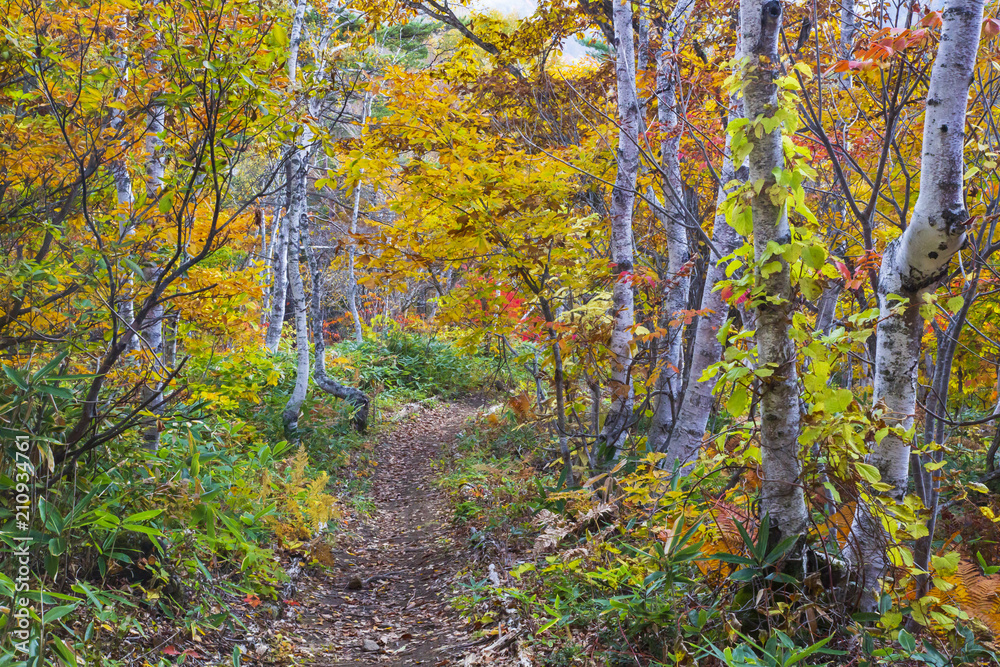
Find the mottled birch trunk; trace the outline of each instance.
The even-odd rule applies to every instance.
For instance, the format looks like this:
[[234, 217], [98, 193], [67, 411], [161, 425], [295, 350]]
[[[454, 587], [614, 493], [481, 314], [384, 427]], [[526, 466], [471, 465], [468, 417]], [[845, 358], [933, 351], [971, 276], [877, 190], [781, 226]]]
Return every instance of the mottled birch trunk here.
[[357, 304], [357, 296], [358, 286], [355, 269], [356, 250], [353, 237], [357, 232], [357, 226], [359, 214], [361, 187], [359, 182], [355, 186], [350, 232], [352, 236], [348, 249], [348, 279], [347, 298], [354, 326], [354, 335], [356, 342], [361, 343], [363, 339], [363, 332]]
[[[280, 341], [284, 321], [287, 296], [288, 257], [289, 243], [289, 218], [291, 211], [286, 206], [286, 213], [280, 217], [276, 223], [278, 227], [278, 236], [275, 242], [270, 299], [270, 308], [267, 329], [265, 337], [265, 348], [272, 353], [277, 351]], [[289, 165], [285, 172], [292, 171]]]
[[[357, 232], [360, 208], [361, 190], [361, 180], [354, 185], [352, 213], [350, 229], [351, 238], [348, 248], [348, 291], [347, 298], [354, 325], [356, 343], [361, 343], [363, 339], [363, 331], [357, 305], [357, 297], [358, 285], [355, 270], [356, 255], [355, 236]], [[369, 100], [366, 91], [362, 101], [361, 133], [363, 134], [368, 115]]]
[[[144, 388], [144, 399], [148, 402], [147, 409], [154, 414], [159, 414], [162, 409], [162, 385], [160, 378], [168, 374], [169, 370], [164, 367], [163, 359], [164, 345], [163, 326], [165, 311], [162, 303], [157, 303], [151, 308], [142, 328], [142, 338], [152, 360], [151, 379]], [[161, 105], [154, 102], [148, 115], [144, 149], [146, 154], [145, 167], [147, 199], [154, 202], [162, 194], [165, 172], [165, 160], [162, 152], [163, 142], [161, 136], [164, 132], [165, 108]], [[157, 417], [148, 420], [143, 437], [145, 447], [151, 451], [157, 451], [160, 441], [160, 430]], [[144, 267], [146, 283], [155, 284], [159, 282], [162, 272], [161, 266], [152, 265]], [[158, 63], [154, 62], [154, 68], [158, 70]]]
[[[790, 274], [787, 262], [779, 256], [769, 258], [768, 262], [779, 262], [780, 269], [763, 276], [758, 269], [757, 284], [763, 293], [756, 298], [756, 333], [758, 368], [769, 368], [773, 373], [760, 382], [762, 472], [761, 513], [770, 517], [772, 542], [805, 532], [808, 517], [801, 477], [802, 469], [798, 439], [800, 423], [796, 370], [796, 348], [789, 335], [792, 307]], [[742, 34], [740, 55], [748, 61], [745, 77], [744, 98], [746, 117], [753, 121], [760, 116], [772, 117], [777, 107], [777, 88], [773, 80], [779, 73], [778, 39], [782, 18], [782, 4], [777, 0], [742, 0], [740, 5]], [[768, 243], [789, 244], [791, 240], [786, 208], [772, 202], [767, 190], [775, 184], [774, 170], [783, 168], [782, 131], [779, 127], [756, 138], [749, 159], [749, 178], [751, 182], [763, 181], [763, 186], [751, 200], [755, 253], [758, 262], [765, 259]]]
[[632, 285], [633, 256], [632, 218], [639, 165], [639, 148], [637, 142], [639, 126], [639, 107], [637, 99], [631, 4], [626, 0], [614, 0], [613, 8], [616, 55], [616, 71], [619, 135], [616, 153], [617, 171], [610, 208], [611, 228], [611, 260], [613, 264], [613, 328], [609, 345], [612, 358], [610, 380], [611, 404], [597, 447], [607, 447], [610, 454], [616, 454], [624, 444], [632, 416], [634, 395], [631, 378], [634, 308]]
[[[935, 289], [947, 271], [950, 260], [964, 242], [968, 220], [963, 191], [965, 124], [966, 108], [981, 31], [983, 0], [944, 0], [942, 35], [931, 73], [924, 121], [919, 194], [907, 229], [886, 247], [880, 268], [878, 290], [880, 320], [878, 325], [873, 390], [873, 403], [884, 410], [885, 425], [906, 430], [912, 426], [916, 405], [916, 380], [923, 320], [918, 311], [922, 293]], [[863, 610], [874, 610], [879, 594], [879, 580], [887, 570], [885, 550], [888, 540], [878, 515], [878, 500], [871, 502], [862, 497], [858, 504], [847, 553], [860, 577], [863, 593], [860, 605]], [[893, 488], [886, 495], [891, 499], [900, 500], [907, 489], [910, 443], [892, 431], [871, 451], [868, 462], [878, 468], [882, 481]], [[900, 308], [889, 296], [898, 295], [909, 299]]]
[[288, 259], [287, 263], [288, 285], [294, 314], [297, 363], [295, 385], [282, 414], [284, 428], [288, 437], [297, 439], [298, 420], [307, 394], [310, 375], [310, 355], [306, 297], [300, 267], [300, 237], [303, 220], [307, 214], [306, 190], [309, 154], [308, 148], [299, 145], [293, 152], [289, 165], [290, 191], [286, 219], [288, 227]]
[[647, 438], [647, 447], [652, 451], [664, 451], [674, 423], [674, 416], [679, 407], [682, 385], [683, 319], [678, 319], [677, 313], [687, 307], [690, 279], [685, 268], [689, 258], [687, 235], [685, 224], [686, 212], [680, 166], [679, 152], [681, 133], [677, 107], [677, 88], [679, 81], [676, 56], [693, 6], [693, 0], [679, 0], [662, 29], [660, 49], [657, 54], [657, 83], [656, 88], [659, 129], [663, 137], [660, 148], [663, 209], [657, 210], [657, 217], [666, 234], [668, 261], [660, 327], [667, 332], [662, 341], [664, 349], [658, 364], [655, 407]]
[[[322, 306], [324, 293], [322, 272], [314, 256], [312, 248], [310, 231], [307, 227], [301, 235], [303, 241], [302, 248], [306, 257], [312, 285], [310, 313], [314, 348], [313, 378], [315, 383], [321, 390], [349, 403], [355, 410], [351, 420], [355, 429], [361, 433], [366, 433], [368, 424], [370, 400], [368, 396], [359, 390], [342, 385], [328, 376], [325, 365], [325, 336]], [[303, 217], [303, 225], [307, 224], [308, 219]]]
[[[289, 247], [291, 243], [291, 228], [298, 220], [292, 220], [292, 208], [293, 190], [297, 187], [294, 182], [297, 166], [292, 164], [303, 157], [297, 154], [302, 148], [292, 146], [287, 149], [286, 180], [286, 210], [281, 219], [273, 269], [273, 281], [271, 293], [271, 309], [265, 339], [265, 348], [272, 353], [277, 351], [280, 341], [284, 321], [290, 272], [288, 258]], [[288, 56], [286, 63], [289, 85], [293, 91], [298, 89], [297, 74], [297, 58], [302, 37], [307, 0], [298, 0], [292, 22], [289, 38]], [[303, 189], [302, 198], [306, 197]]]
[[[719, 263], [717, 258], [709, 263], [700, 308], [707, 313], [698, 317], [690, 366], [690, 380], [682, 400], [677, 419], [662, 465], [671, 470], [677, 461], [682, 466], [694, 460], [702, 443], [714, 402], [715, 377], [703, 381], [699, 380], [707, 368], [721, 359], [723, 347], [716, 337], [726, 318], [729, 309], [720, 291], [714, 288], [720, 281], [726, 279], [726, 266]], [[720, 170], [720, 185], [717, 196], [717, 211], [721, 211], [722, 205], [734, 189], [726, 186], [734, 180], [743, 181], [747, 178], [747, 168], [734, 169], [730, 147], [730, 140], [727, 133], [723, 163]], [[721, 256], [725, 256], [734, 251], [742, 242], [742, 238], [726, 221], [724, 213], [715, 215], [712, 241]], [[742, 116], [742, 109], [734, 100], [730, 114], [731, 120]]]

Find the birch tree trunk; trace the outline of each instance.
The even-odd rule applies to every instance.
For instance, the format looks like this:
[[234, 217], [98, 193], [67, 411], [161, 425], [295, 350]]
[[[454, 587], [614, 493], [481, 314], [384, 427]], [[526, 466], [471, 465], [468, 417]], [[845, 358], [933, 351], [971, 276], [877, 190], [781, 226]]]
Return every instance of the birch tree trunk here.
[[597, 442], [597, 450], [605, 446], [610, 454], [616, 454], [624, 443], [632, 417], [634, 394], [631, 378], [634, 306], [631, 278], [633, 263], [632, 217], [639, 164], [639, 147], [637, 143], [639, 124], [639, 105], [637, 100], [631, 4], [626, 0], [615, 0], [613, 4], [613, 17], [615, 37], [619, 135], [616, 153], [617, 171], [610, 208], [611, 228], [611, 260], [613, 264], [613, 326], [609, 346], [612, 358], [610, 379], [611, 405], [600, 437]]
[[[347, 402], [356, 409], [352, 417], [352, 423], [358, 432], [365, 433], [368, 425], [370, 398], [360, 390], [342, 385], [328, 376], [325, 365], [325, 335], [322, 308], [324, 293], [322, 272], [315, 258], [311, 241], [311, 232], [307, 225], [304, 233], [300, 233], [302, 240], [302, 249], [306, 257], [312, 286], [310, 313], [314, 348], [313, 380], [321, 390]], [[307, 223], [308, 218], [303, 218], [303, 224]]]
[[[929, 82], [922, 143], [920, 189], [909, 224], [901, 236], [887, 245], [880, 268], [878, 290], [880, 313], [877, 335], [873, 391], [874, 405], [883, 409], [886, 426], [910, 429], [916, 406], [916, 379], [923, 320], [918, 311], [922, 293], [935, 289], [948, 270], [949, 261], [964, 243], [968, 219], [963, 192], [965, 121], [967, 103], [980, 37], [984, 0], [944, 0], [941, 38]], [[907, 489], [910, 443], [892, 431], [869, 453], [869, 462], [879, 470], [881, 481], [893, 487], [884, 499], [862, 496], [855, 515], [847, 555], [858, 572], [863, 592], [860, 605], [863, 610], [874, 610], [879, 596], [879, 580], [886, 570], [885, 548], [888, 541], [876, 509], [880, 501], [901, 499]], [[889, 295], [899, 295], [907, 300], [899, 306]]]
[[289, 231], [289, 221], [290, 210], [286, 210], [285, 214], [279, 217], [276, 223], [278, 227], [278, 236], [275, 242], [272, 276], [273, 275], [270, 300], [270, 310], [265, 340], [265, 348], [272, 353], [277, 352], [284, 323], [287, 294]]
[[[780, 269], [764, 276], [758, 268], [757, 285], [764, 292], [756, 298], [756, 332], [758, 367], [771, 369], [772, 374], [760, 382], [762, 472], [761, 513], [770, 517], [771, 543], [805, 532], [808, 517], [801, 478], [802, 467], [799, 454], [799, 409], [796, 370], [796, 349], [789, 335], [792, 308], [790, 275], [787, 263], [780, 256], [769, 258], [769, 262], [780, 262]], [[748, 61], [745, 77], [744, 98], [746, 117], [753, 123], [759, 116], [771, 117], [777, 107], [777, 88], [774, 82], [779, 66], [778, 39], [782, 18], [782, 3], [778, 0], [742, 0], [740, 5], [742, 30], [741, 57]], [[784, 167], [781, 126], [757, 138], [749, 157], [749, 178], [751, 182], [763, 181], [763, 186], [751, 200], [755, 253], [758, 263], [766, 257], [768, 243], [787, 244], [791, 241], [786, 208], [772, 202], [767, 190], [775, 184], [774, 170]]]
[[286, 434], [291, 438], [297, 438], [298, 421], [303, 403], [307, 394], [310, 375], [310, 359], [306, 296], [300, 268], [300, 230], [307, 212], [306, 192], [309, 152], [307, 146], [296, 147], [289, 162], [289, 196], [287, 220], [288, 230], [288, 286], [292, 303], [295, 323], [297, 363], [294, 388], [282, 414], [283, 423]]
[[[698, 317], [690, 366], [690, 380], [682, 400], [677, 419], [662, 465], [671, 470], [677, 461], [683, 466], [694, 460], [702, 443], [714, 402], [713, 392], [716, 384], [716, 377], [700, 382], [701, 376], [707, 368], [721, 359], [723, 348], [717, 337], [718, 331], [726, 319], [728, 308], [720, 290], [715, 290], [715, 285], [726, 278], [726, 267], [718, 263], [718, 259], [709, 263], [700, 308], [707, 313]], [[720, 170], [720, 185], [717, 197], [717, 211], [721, 210], [722, 205], [734, 189], [726, 186], [734, 180], [746, 181], [747, 168], [734, 169], [730, 147], [730, 139], [727, 133], [723, 163]], [[730, 254], [740, 245], [742, 238], [726, 221], [725, 214], [720, 212], [715, 216], [712, 241], [722, 256]], [[740, 105], [734, 101], [731, 106], [730, 119], [742, 117]]]
[[[348, 302], [354, 325], [356, 343], [361, 343], [363, 339], [363, 331], [357, 305], [357, 297], [358, 285], [355, 271], [356, 251], [354, 237], [357, 233], [361, 194], [361, 181], [359, 180], [354, 186], [352, 214], [350, 229], [351, 238], [348, 248]], [[363, 134], [365, 125], [368, 117], [369, 103], [367, 92], [365, 92], [362, 103], [361, 133]]]
[[663, 138], [660, 147], [663, 208], [657, 211], [657, 216], [666, 233], [668, 263], [660, 326], [668, 332], [662, 340], [665, 348], [662, 357], [658, 360], [659, 372], [655, 386], [656, 396], [654, 412], [647, 437], [647, 447], [652, 451], [663, 451], [673, 428], [675, 411], [679, 408], [682, 380], [683, 327], [675, 315], [687, 307], [690, 280], [684, 268], [689, 258], [683, 185], [681, 177], [679, 153], [681, 131], [677, 110], [677, 87], [679, 80], [676, 57], [693, 5], [693, 0], [679, 0], [662, 28], [660, 49], [657, 54], [657, 87], [658, 120]]
[[[287, 157], [289, 162], [286, 166], [286, 213], [280, 220], [279, 235], [275, 251], [274, 276], [271, 293], [271, 309], [265, 339], [265, 348], [272, 353], [277, 351], [280, 341], [284, 321], [290, 270], [288, 264], [288, 251], [290, 243], [291, 226], [298, 222], [290, 220], [292, 216], [291, 204], [294, 189], [293, 176], [296, 172], [291, 163], [300, 158], [295, 153], [299, 148], [289, 147]], [[289, 35], [289, 42], [287, 62], [287, 72], [289, 83], [293, 90], [297, 90], [297, 56], [302, 39], [304, 18], [308, 0], [298, 0]]]
[[[148, 402], [148, 410], [156, 415], [162, 410], [162, 387], [159, 378], [168, 374], [163, 365], [164, 339], [163, 335], [164, 307], [162, 303], [157, 303], [151, 309], [142, 330], [142, 338], [150, 353], [153, 367], [151, 373], [152, 379], [144, 389], [144, 397]], [[160, 104], [153, 102], [147, 117], [147, 126], [144, 146], [146, 155], [145, 166], [147, 199], [154, 202], [162, 194], [165, 172], [165, 160], [162, 153], [163, 143], [161, 136], [164, 132], [165, 108]], [[160, 441], [158, 418], [151, 418], [144, 430], [143, 439], [146, 450], [157, 451]], [[162, 268], [154, 264], [144, 267], [146, 283], [155, 284], [159, 282], [162, 272]], [[159, 70], [159, 63], [153, 58], [153, 70]]]

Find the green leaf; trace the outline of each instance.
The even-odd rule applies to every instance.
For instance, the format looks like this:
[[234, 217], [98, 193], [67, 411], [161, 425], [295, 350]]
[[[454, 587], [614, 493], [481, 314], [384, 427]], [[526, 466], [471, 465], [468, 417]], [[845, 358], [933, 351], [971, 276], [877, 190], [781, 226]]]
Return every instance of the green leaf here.
[[916, 642], [914, 637], [905, 629], [901, 629], [899, 633], [898, 640], [901, 647], [908, 652], [913, 653], [916, 649]]
[[861, 462], [856, 462], [855, 467], [861, 477], [866, 481], [872, 483], [880, 481], [881, 477], [877, 467]]
[[164, 192], [162, 195], [158, 203], [158, 209], [162, 215], [168, 214], [172, 208], [173, 204], [173, 192]]
[[149, 510], [133, 514], [123, 519], [123, 522], [132, 524], [152, 519], [161, 514], [165, 510], [161, 509], [156, 509], [152, 510]]
[[729, 576], [729, 579], [733, 581], [750, 581], [756, 577], [760, 576], [761, 572], [758, 568], [745, 568], [736, 571]]
[[43, 624], [48, 624], [62, 618], [76, 609], [76, 603], [71, 605], [62, 605], [46, 610], [43, 617]]
[[748, 403], [748, 393], [746, 387], [738, 383], [734, 389], [725, 407], [733, 417], [738, 417], [742, 415]]
[[132, 524], [124, 524], [120, 527], [125, 530], [142, 533], [150, 536], [157, 537], [162, 536], [162, 532], [158, 529], [151, 527]]
[[10, 380], [22, 390], [27, 392], [28, 388], [28, 384], [22, 376], [11, 366], [4, 365], [3, 368], [4, 372]]
[[827, 252], [825, 248], [819, 245], [811, 245], [802, 249], [801, 257], [803, 262], [810, 268], [818, 271], [826, 263]]
[[823, 399], [824, 406], [827, 412], [832, 413], [842, 412], [851, 404], [854, 399], [853, 392], [847, 389], [835, 389]]

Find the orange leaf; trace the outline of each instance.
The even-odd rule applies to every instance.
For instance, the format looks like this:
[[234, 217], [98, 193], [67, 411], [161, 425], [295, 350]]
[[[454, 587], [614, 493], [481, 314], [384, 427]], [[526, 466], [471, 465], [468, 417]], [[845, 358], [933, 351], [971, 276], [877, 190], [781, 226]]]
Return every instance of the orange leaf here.
[[935, 11], [927, 13], [920, 22], [921, 26], [932, 28], [940, 28], [943, 24], [940, 11]]

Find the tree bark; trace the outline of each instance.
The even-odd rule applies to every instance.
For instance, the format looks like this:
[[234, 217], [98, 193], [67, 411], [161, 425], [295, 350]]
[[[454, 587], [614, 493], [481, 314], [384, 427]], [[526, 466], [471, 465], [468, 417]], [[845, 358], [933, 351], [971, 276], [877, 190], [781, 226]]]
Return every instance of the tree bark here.
[[[918, 311], [922, 294], [935, 289], [947, 271], [950, 260], [963, 244], [969, 217], [964, 204], [963, 181], [966, 106], [980, 38], [983, 10], [983, 0], [945, 0], [942, 33], [930, 79], [924, 121], [919, 194], [907, 229], [886, 247], [879, 272], [878, 293], [880, 316], [877, 332], [873, 402], [883, 410], [885, 425], [907, 430], [912, 426], [916, 403], [916, 380], [923, 321]], [[846, 554], [859, 574], [863, 593], [859, 606], [867, 611], [875, 608], [880, 592], [879, 580], [886, 570], [885, 546], [888, 540], [878, 516], [877, 504], [863, 498], [859, 501]], [[881, 481], [893, 487], [886, 495], [888, 500], [900, 500], [907, 489], [910, 443], [892, 431], [869, 453], [868, 461], [879, 470]], [[889, 298], [890, 294], [905, 297], [902, 305]]]
[[312, 248], [310, 230], [306, 227], [305, 238], [302, 244], [310, 274], [312, 286], [310, 315], [315, 357], [313, 368], [313, 380], [320, 389], [352, 405], [355, 409], [352, 419], [353, 426], [359, 433], [365, 433], [368, 426], [370, 398], [360, 390], [342, 385], [328, 376], [325, 365], [325, 335], [323, 319], [321, 315], [324, 294], [322, 273], [314, 255]]
[[634, 304], [632, 287], [633, 253], [632, 218], [639, 165], [639, 147], [637, 143], [639, 124], [639, 105], [637, 100], [631, 4], [626, 0], [615, 0], [613, 7], [615, 37], [619, 135], [616, 153], [617, 171], [610, 208], [611, 228], [611, 260], [613, 264], [613, 329], [610, 340], [611, 364], [610, 382], [611, 404], [601, 435], [597, 442], [597, 449], [606, 448], [605, 454], [616, 455], [623, 445], [632, 419], [634, 394], [631, 376], [634, 315]]
[[[796, 348], [789, 335], [792, 307], [792, 294], [789, 267], [778, 255], [767, 260], [780, 263], [780, 269], [765, 276], [757, 269], [757, 286], [764, 292], [756, 297], [756, 333], [758, 368], [769, 368], [773, 373], [760, 382], [762, 475], [761, 514], [770, 516], [771, 542], [804, 533], [808, 517], [801, 477], [802, 468], [798, 439], [800, 423], [796, 368]], [[746, 115], [752, 122], [760, 116], [771, 117], [777, 107], [777, 88], [774, 82], [779, 66], [778, 40], [782, 18], [782, 3], [778, 0], [741, 0], [741, 55], [748, 63], [745, 75], [744, 100]], [[751, 199], [755, 254], [758, 263], [765, 259], [769, 242], [785, 245], [792, 241], [785, 206], [773, 202], [767, 190], [776, 183], [773, 171], [784, 167], [781, 126], [756, 138], [749, 159], [749, 178], [751, 182], [763, 181], [763, 186]]]
[[288, 271], [289, 229], [289, 218], [291, 211], [286, 209], [285, 214], [279, 217], [277, 222], [278, 228], [278, 237], [275, 243], [273, 266], [272, 272], [273, 276], [270, 300], [270, 311], [265, 339], [265, 347], [267, 351], [273, 353], [278, 350], [284, 321], [287, 296]]
[[693, 5], [693, 0], [679, 0], [661, 30], [661, 46], [657, 53], [657, 96], [659, 129], [663, 137], [660, 148], [663, 208], [656, 214], [666, 234], [668, 260], [660, 326], [666, 333], [662, 340], [664, 351], [658, 363], [659, 370], [655, 386], [656, 398], [654, 412], [647, 436], [647, 448], [652, 451], [664, 451], [674, 424], [674, 416], [680, 405], [682, 378], [683, 327], [676, 315], [687, 307], [690, 279], [685, 269], [689, 258], [683, 183], [681, 176], [679, 151], [681, 132], [677, 110], [677, 87], [679, 79], [676, 57]]
[[[677, 419], [662, 465], [671, 470], [678, 461], [683, 467], [695, 459], [702, 443], [714, 402], [715, 377], [703, 381], [699, 380], [707, 368], [722, 358], [723, 345], [717, 339], [718, 332], [727, 317], [728, 308], [721, 291], [714, 288], [720, 281], [726, 279], [726, 267], [716, 259], [708, 265], [700, 309], [708, 312], [698, 317], [693, 348], [690, 361], [690, 380], [682, 400]], [[748, 172], [745, 166], [734, 170], [730, 148], [730, 140], [727, 133], [723, 162], [720, 172], [720, 184], [717, 197], [717, 212], [734, 189], [726, 186], [734, 180], [745, 181]], [[723, 257], [733, 252], [742, 243], [742, 238], [726, 221], [725, 214], [720, 212], [715, 216], [712, 242]], [[734, 101], [729, 118], [743, 117], [740, 105]]]
[[282, 418], [285, 431], [290, 438], [297, 438], [298, 421], [303, 403], [307, 395], [310, 373], [309, 337], [306, 299], [300, 267], [300, 231], [307, 212], [306, 192], [309, 152], [305, 145], [294, 148], [289, 165], [289, 199], [286, 219], [288, 227], [289, 247], [287, 267], [288, 281], [295, 321], [297, 359], [295, 384], [291, 395], [283, 411]]

